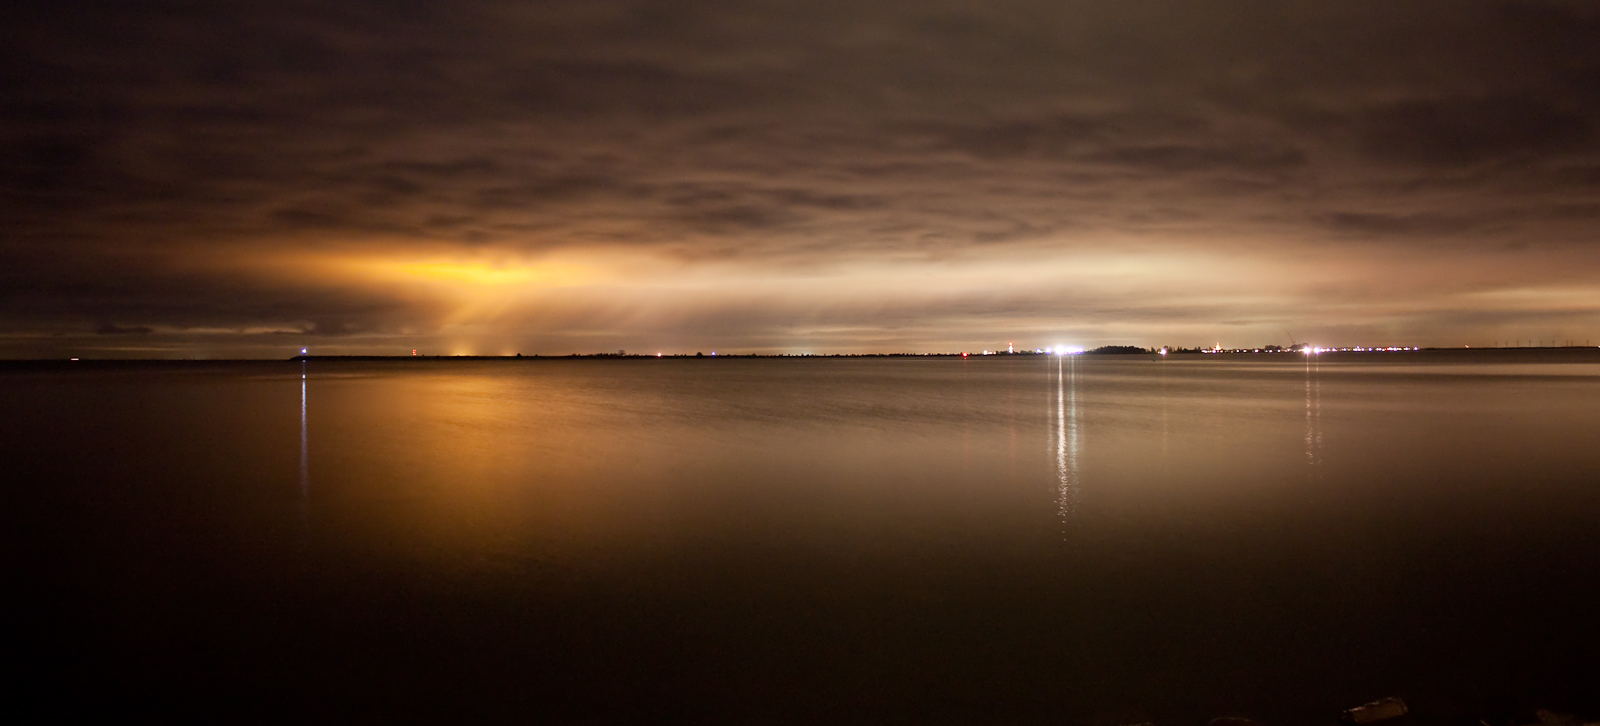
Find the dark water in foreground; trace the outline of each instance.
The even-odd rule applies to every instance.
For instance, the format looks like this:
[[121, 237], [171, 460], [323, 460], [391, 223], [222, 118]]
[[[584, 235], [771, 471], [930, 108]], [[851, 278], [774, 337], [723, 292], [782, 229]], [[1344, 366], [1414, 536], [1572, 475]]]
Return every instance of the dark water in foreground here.
[[217, 364], [35, 364], [0, 368], [0, 458], [9, 581], [7, 635], [15, 692], [64, 714], [93, 711], [226, 721], [427, 720], [607, 723], [1198, 723], [1223, 714], [1283, 723], [1331, 723], [1339, 710], [1387, 695], [1404, 696], [1422, 721], [1503, 724], [1540, 706], [1594, 712], [1600, 697], [1600, 354], [1507, 352], [1287, 358], [1077, 358], [340, 362]]

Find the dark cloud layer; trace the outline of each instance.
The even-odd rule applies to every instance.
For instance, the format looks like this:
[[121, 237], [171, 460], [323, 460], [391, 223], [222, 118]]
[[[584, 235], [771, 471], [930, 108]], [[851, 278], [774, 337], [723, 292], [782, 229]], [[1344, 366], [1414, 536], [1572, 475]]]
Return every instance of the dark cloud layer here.
[[[358, 347], [396, 336], [440, 336], [468, 322], [505, 339], [681, 343], [714, 326], [728, 347], [962, 345], [980, 334], [1071, 332], [1102, 339], [1220, 329], [1277, 329], [1282, 323], [1415, 336], [1501, 336], [1496, 317], [1600, 339], [1600, 302], [1592, 301], [1600, 155], [1600, 9], [1586, 2], [802, 2], [72, 2], [12, 1], [0, 10], [0, 319], [6, 356], [57, 350], [39, 336], [187, 342], [196, 335], [317, 334]], [[305, 271], [333, 259], [551, 259], [565, 255], [594, 266], [653, 267], [483, 310], [400, 281], [338, 280]], [[1346, 275], [1463, 281], [1424, 299], [1381, 285], [1365, 292], [1359, 321], [1317, 317], [1350, 301], [1315, 286], [1347, 263]], [[1227, 289], [1270, 277], [1271, 297], [1225, 302]], [[924, 271], [952, 289], [942, 298], [914, 288]], [[1070, 294], [1040, 272], [1053, 264], [1074, 277]], [[670, 274], [697, 283], [659, 300]], [[1167, 272], [1174, 259], [1203, 261]]]

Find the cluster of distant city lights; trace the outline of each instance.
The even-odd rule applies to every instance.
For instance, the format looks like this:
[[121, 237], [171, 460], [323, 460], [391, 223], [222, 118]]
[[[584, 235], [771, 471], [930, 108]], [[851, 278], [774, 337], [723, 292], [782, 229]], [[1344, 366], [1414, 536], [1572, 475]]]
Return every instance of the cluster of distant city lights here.
[[[1202, 353], [1210, 354], [1223, 353], [1301, 353], [1307, 355], [1314, 355], [1332, 352], [1396, 352], [1419, 351], [1423, 348], [1410, 346], [1404, 347], [1393, 346], [1387, 347], [1365, 347], [1361, 346], [1333, 347], [1306, 346], [1299, 349], [1223, 349], [1219, 347], [1209, 349], [1200, 349]], [[1166, 349], [1162, 348], [1161, 352], [1165, 355]]]
[[[1034, 354], [1057, 355], [1073, 355], [1085, 353], [1086, 349], [1082, 346], [1063, 346], [1065, 345], [1042, 348], [1035, 348]], [[981, 355], [994, 355], [1015, 353], [1014, 351], [982, 350]]]
[[[1421, 351], [1422, 347], [1410, 346], [1369, 347], [1363, 346], [1331, 347], [1307, 346], [1296, 348], [1265, 348], [1225, 349], [1219, 346], [1212, 348], [1202, 349], [1198, 352], [1207, 354], [1296, 353], [1311, 355], [1334, 352], [1394, 352]], [[1074, 355], [1086, 353], [1084, 346], [1069, 346], [1059, 345], [1035, 350], [1035, 354], [1056, 355]], [[1167, 355], [1170, 351], [1166, 346], [1154, 351], [1161, 355]], [[997, 355], [1002, 351], [983, 350], [982, 355]]]
[[[1287, 348], [1272, 347], [1224, 349], [1219, 344], [1211, 348], [1200, 348], [1197, 352], [1205, 354], [1292, 354], [1315, 355], [1338, 352], [1408, 352], [1425, 350], [1418, 346], [1355, 346], [1329, 347], [1306, 345], [1298, 345]], [[1043, 348], [1035, 348], [1032, 353], [1047, 355], [1079, 355], [1088, 352], [1083, 345], [1056, 345]], [[981, 355], [1017, 354], [1014, 346], [1008, 345], [1008, 351], [982, 350]], [[1172, 352], [1168, 347], [1162, 347], [1151, 352], [1164, 356]], [[308, 356], [308, 348], [301, 348], [301, 356]], [[617, 356], [627, 356], [625, 351], [619, 350]], [[417, 356], [419, 350], [413, 349], [410, 355]], [[970, 356], [966, 351], [959, 354], [964, 358]], [[664, 357], [663, 352], [656, 352], [655, 357]], [[814, 354], [804, 353], [797, 356], [808, 357]], [[709, 357], [716, 357], [717, 353], [712, 350]], [[677, 358], [684, 354], [672, 354]], [[80, 360], [74, 356], [71, 361]], [[1583, 347], [1591, 347], [1586, 343]]]

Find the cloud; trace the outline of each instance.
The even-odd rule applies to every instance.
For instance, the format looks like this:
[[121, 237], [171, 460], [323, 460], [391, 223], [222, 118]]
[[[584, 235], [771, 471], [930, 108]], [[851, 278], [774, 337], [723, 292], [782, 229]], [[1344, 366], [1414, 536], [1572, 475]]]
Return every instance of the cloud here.
[[1380, 163], [1393, 161], [1441, 166], [1459, 165], [1527, 156], [1543, 156], [1583, 148], [1593, 140], [1594, 132], [1590, 119], [1581, 113], [1564, 110], [1548, 103], [1524, 97], [1491, 97], [1459, 99], [1412, 100], [1369, 111], [1362, 120], [1361, 134], [1365, 151]]
[[[466, 324], [460, 295], [426, 281], [375, 280], [317, 265], [328, 258], [385, 256], [397, 264], [524, 265], [570, 257], [604, 273], [608, 336], [648, 336], [654, 312], [711, 325], [733, 339], [772, 342], [806, 324], [895, 333], [865, 323], [883, 311], [925, 341], [991, 326], [1110, 325], [1121, 314], [1139, 331], [1249, 319], [1252, 304], [1314, 317], [1313, 291], [1275, 285], [1275, 298], [1221, 306], [1205, 301], [1214, 285], [1249, 287], [1260, 273], [1315, 279], [1293, 259], [1402, 255], [1423, 275], [1444, 279], [1516, 247], [1522, 254], [1473, 284], [1515, 284], [1574, 271], [1589, 273], [1600, 120], [1600, 14], [1583, 2], [1183, 2], [809, 3], [803, 8], [760, 3], [605, 1], [522, 4], [491, 1], [310, 3], [43, 2], [9, 2], [0, 32], [0, 328], [52, 335], [111, 327], [164, 330], [293, 330], [351, 340]], [[1176, 280], [1153, 262], [1090, 286], [1100, 298], [1051, 298], [1032, 274], [1097, 251], [1152, 261], [1197, 252], [1242, 264]], [[596, 329], [589, 289], [569, 288], [470, 308], [501, 335], [518, 305], [550, 335]], [[823, 280], [777, 305], [726, 292], [792, 272]], [[1404, 316], [1417, 304], [1381, 284], [1366, 292]], [[903, 281], [942, 264], [943, 289], [916, 290]], [[1162, 286], [1173, 299], [1143, 307], [1114, 302]], [[647, 291], [691, 282], [699, 289], [662, 300]], [[1363, 268], [1363, 274], [1399, 281], [1403, 271]], [[1477, 325], [1469, 315], [1439, 325]]]
[[1374, 237], [1409, 236], [1434, 236], [1455, 234], [1468, 230], [1478, 220], [1424, 213], [1412, 214], [1397, 214], [1354, 212], [1336, 212], [1323, 216], [1324, 223], [1332, 229], [1370, 238]]
[[100, 335], [148, 335], [154, 332], [152, 328], [145, 326], [137, 326], [123, 327], [108, 323], [104, 323], [96, 328], [95, 332]]

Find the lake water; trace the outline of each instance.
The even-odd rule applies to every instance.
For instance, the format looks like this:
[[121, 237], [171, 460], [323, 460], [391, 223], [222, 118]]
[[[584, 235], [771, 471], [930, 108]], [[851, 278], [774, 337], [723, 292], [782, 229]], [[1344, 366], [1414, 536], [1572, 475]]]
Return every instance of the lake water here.
[[1321, 356], [1116, 356], [847, 359], [402, 360], [377, 362], [11, 364], [0, 368], [0, 467], [11, 591], [7, 626], [18, 691], [55, 709], [212, 720], [514, 721], [550, 723], [1198, 723], [1233, 714], [1278, 723], [1332, 723], [1339, 710], [1392, 694], [1406, 698], [1421, 722], [1506, 724], [1540, 707], [1593, 712], [1600, 684], [1600, 356], [1589, 350]]

